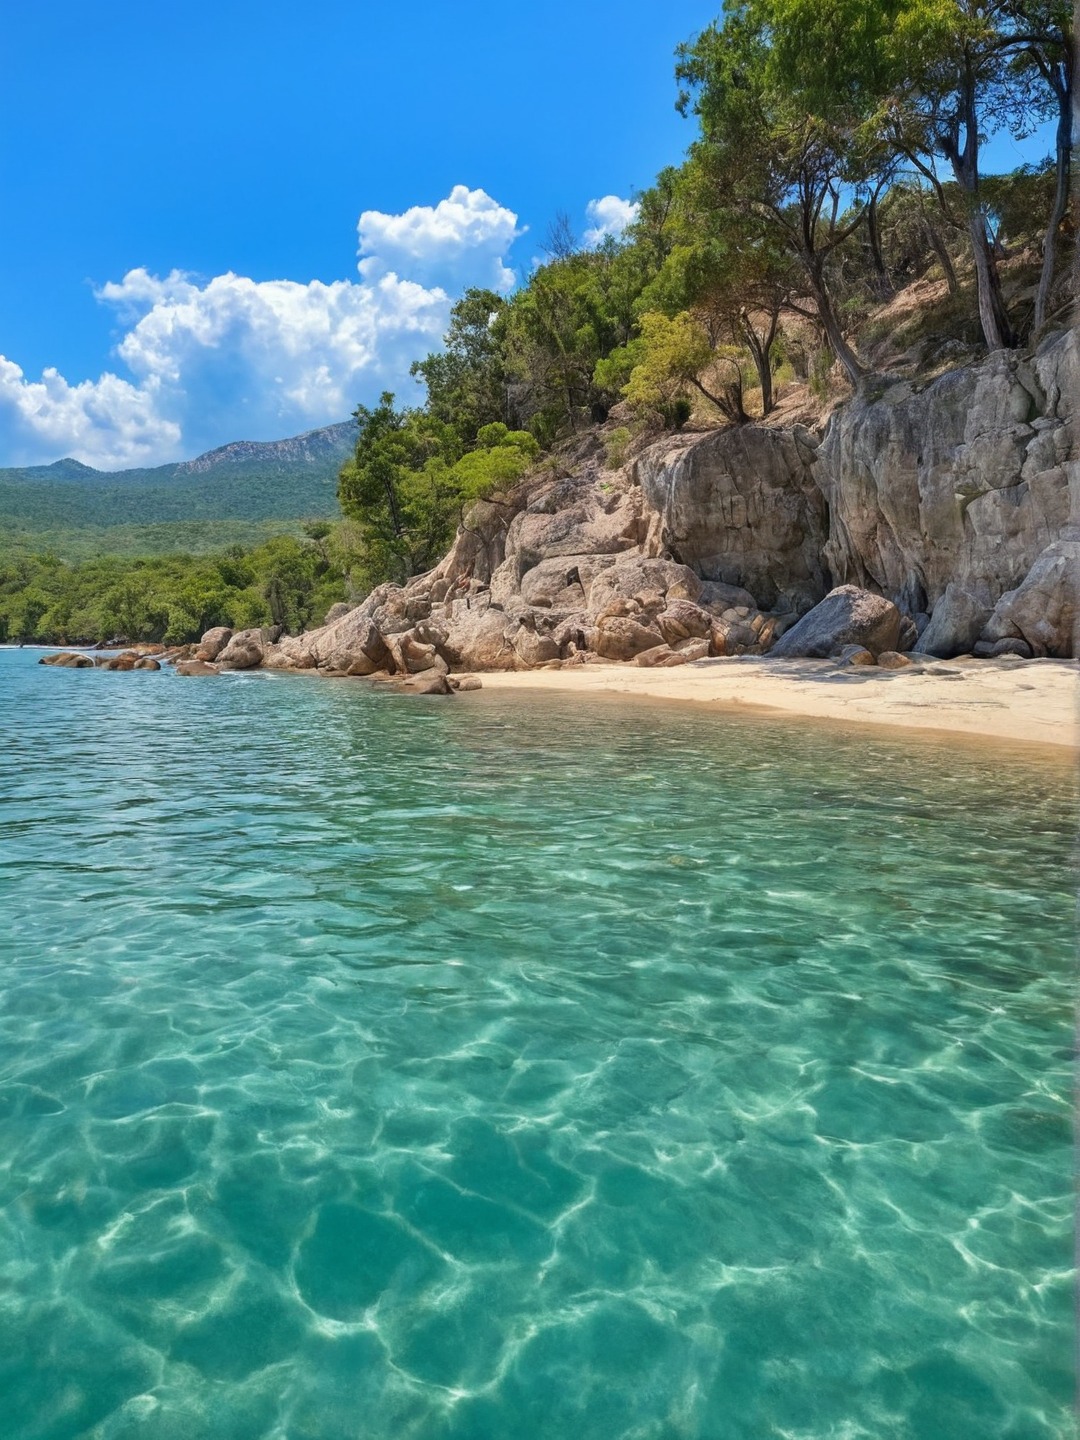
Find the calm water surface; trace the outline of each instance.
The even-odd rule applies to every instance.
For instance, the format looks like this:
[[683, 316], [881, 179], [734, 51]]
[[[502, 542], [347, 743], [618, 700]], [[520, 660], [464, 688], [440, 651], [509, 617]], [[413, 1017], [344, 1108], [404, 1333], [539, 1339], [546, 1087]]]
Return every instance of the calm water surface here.
[[1072, 1434], [1070, 1048], [1072, 1035], [1071, 780], [1064, 765], [822, 728], [576, 699], [470, 696], [447, 703], [373, 694], [358, 684], [235, 675], [212, 681], [38, 668], [35, 653], [0, 652], [0, 1431], [11, 1440], [451, 1440], [668, 1440], [1040, 1440]]

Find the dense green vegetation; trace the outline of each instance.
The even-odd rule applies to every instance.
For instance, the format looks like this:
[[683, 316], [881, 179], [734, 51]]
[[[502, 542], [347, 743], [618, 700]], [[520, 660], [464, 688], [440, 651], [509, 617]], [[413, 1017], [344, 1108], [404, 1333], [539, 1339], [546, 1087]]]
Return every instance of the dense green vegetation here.
[[216, 553], [237, 545], [250, 548], [282, 534], [300, 537], [304, 534], [303, 523], [295, 519], [174, 521], [151, 524], [125, 524], [63, 528], [31, 529], [0, 520], [0, 562], [40, 555], [49, 555], [69, 563], [104, 557], [136, 559], [149, 557], [186, 555], [201, 556]]
[[293, 631], [321, 621], [328, 607], [346, 595], [345, 578], [354, 558], [340, 547], [346, 535], [334, 537], [329, 524], [311, 524], [305, 538], [278, 537], [250, 550], [237, 545], [211, 557], [171, 556], [131, 560], [107, 557], [70, 565], [49, 554], [0, 560], [0, 642], [91, 643], [113, 639], [182, 642], [196, 638], [213, 625], [245, 626], [279, 624]]
[[[730, 0], [719, 19], [677, 52], [678, 104], [697, 126], [687, 156], [638, 197], [638, 217], [623, 238], [582, 249], [563, 220], [552, 227], [546, 260], [510, 298], [474, 288], [455, 305], [444, 348], [412, 367], [427, 393], [423, 405], [401, 405], [392, 394], [356, 411], [355, 452], [340, 470], [337, 493], [346, 520], [216, 557], [62, 564], [55, 555], [11, 557], [0, 583], [0, 623], [11, 637], [94, 638], [105, 632], [186, 640], [213, 622], [304, 624], [334, 600], [426, 570], [442, 555], [470, 504], [514, 484], [551, 444], [623, 406], [607, 449], [615, 464], [637, 433], [687, 423], [739, 423], [774, 410], [782, 384], [796, 378], [816, 394], [873, 382], [874, 368], [898, 359], [924, 371], [988, 349], [1028, 344], [1065, 313], [1076, 225], [1068, 225], [1073, 48], [1071, 7], [1060, 0]], [[0, 473], [0, 517], [48, 527], [330, 515], [330, 484], [319, 491], [235, 471], [236, 494], [190, 473], [164, 497], [148, 481], [127, 489], [122, 504], [107, 484], [69, 496], [66, 473], [50, 479], [47, 506], [33, 489], [42, 480]], [[1003, 176], [982, 175], [985, 138], [1000, 130], [1023, 135], [1046, 119], [1055, 122], [1055, 148], [1044, 164]], [[889, 299], [914, 280], [930, 282], [918, 309], [890, 315]]]

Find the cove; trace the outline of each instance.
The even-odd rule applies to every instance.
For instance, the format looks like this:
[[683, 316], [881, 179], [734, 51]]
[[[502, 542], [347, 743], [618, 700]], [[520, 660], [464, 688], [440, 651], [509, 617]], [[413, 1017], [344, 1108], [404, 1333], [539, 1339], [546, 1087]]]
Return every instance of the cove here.
[[1073, 789], [1069, 767], [996, 749], [597, 699], [480, 694], [432, 704], [355, 685], [236, 673], [210, 681], [38, 668], [34, 652], [0, 652], [0, 1379], [5, 1433], [21, 1440], [343, 1440], [347, 1437], [796, 1440], [1039, 1440], [1072, 1434], [1071, 1070]]

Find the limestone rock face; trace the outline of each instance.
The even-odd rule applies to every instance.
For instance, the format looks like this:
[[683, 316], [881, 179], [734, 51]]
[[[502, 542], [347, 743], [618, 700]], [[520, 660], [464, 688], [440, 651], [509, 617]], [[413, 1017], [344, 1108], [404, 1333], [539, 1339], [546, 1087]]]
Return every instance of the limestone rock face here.
[[900, 612], [892, 602], [852, 584], [836, 588], [775, 643], [769, 654], [778, 658], [825, 658], [840, 653], [845, 646], [861, 646], [876, 657], [884, 651], [894, 651], [900, 635]]
[[389, 676], [411, 688], [461, 673], [615, 661], [649, 666], [748, 654], [830, 656], [852, 647], [875, 661], [885, 652], [1074, 655], [1080, 605], [1080, 470], [1073, 435], [1080, 357], [1075, 334], [1058, 334], [1031, 357], [1004, 352], [926, 384], [875, 382], [834, 412], [820, 439], [800, 425], [785, 429], [753, 424], [657, 440], [617, 470], [607, 469], [601, 436], [591, 430], [563, 445], [513, 491], [473, 506], [440, 564], [404, 585], [382, 584], [357, 606], [332, 606], [323, 625], [297, 637], [259, 630], [206, 632], [196, 657], [230, 668], [312, 669], [337, 676]]
[[992, 654], [1023, 653], [1017, 642], [1024, 644], [1032, 655], [1066, 657], [1080, 654], [1080, 529], [1072, 528], [1040, 554], [1019, 586], [1000, 597], [984, 629], [987, 639], [994, 643]]
[[[1032, 358], [1001, 351], [980, 364], [944, 375], [919, 391], [895, 385], [879, 399], [856, 398], [836, 412], [825, 432], [814, 471], [829, 508], [830, 526], [825, 558], [835, 580], [873, 588], [892, 598], [908, 616], [930, 613], [931, 621], [919, 638], [919, 650], [944, 657], [971, 650], [983, 634], [1005, 593], [1021, 589], [1041, 556], [1080, 521], [1080, 464], [1075, 433], [1077, 398], [1080, 394], [1080, 348], [1075, 330], [1050, 337]], [[1064, 565], [1049, 558], [1036, 580], [1037, 593], [1050, 602], [1056, 619], [1037, 621], [1030, 609], [1024, 611], [1025, 625], [1040, 625], [1037, 653], [1074, 654]]]
[[644, 452], [636, 465], [646, 503], [656, 517], [648, 535], [658, 553], [665, 549], [707, 581], [745, 588], [770, 610], [807, 609], [829, 589], [822, 553], [827, 536], [826, 504], [814, 477], [815, 442], [806, 430], [787, 431], [746, 424], [695, 437], [661, 441]]

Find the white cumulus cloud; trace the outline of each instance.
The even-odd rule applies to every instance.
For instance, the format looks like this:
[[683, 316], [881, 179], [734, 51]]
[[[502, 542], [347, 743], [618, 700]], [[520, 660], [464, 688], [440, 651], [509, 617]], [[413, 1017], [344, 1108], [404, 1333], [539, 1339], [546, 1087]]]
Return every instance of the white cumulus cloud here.
[[594, 248], [608, 237], [618, 238], [637, 217], [639, 207], [637, 203], [614, 195], [608, 195], [597, 199], [590, 200], [586, 207], [586, 217], [588, 224], [583, 236], [584, 248]]
[[397, 216], [376, 211], [363, 211], [358, 222], [360, 275], [368, 281], [395, 271], [432, 285], [482, 285], [504, 292], [513, 287], [514, 276], [503, 260], [512, 243], [525, 231], [518, 229], [516, 214], [497, 203], [481, 189], [471, 190], [460, 184], [435, 206], [414, 206]]
[[132, 379], [110, 373], [72, 385], [53, 368], [31, 381], [14, 362], [0, 357], [0, 464], [46, 463], [67, 454], [102, 468], [152, 464], [189, 456], [236, 438], [272, 439], [345, 418], [358, 402], [368, 402], [386, 387], [410, 398], [420, 394], [408, 373], [410, 363], [438, 345], [447, 324], [452, 295], [473, 284], [509, 290], [513, 278], [503, 259], [519, 233], [516, 216], [481, 191], [457, 185], [437, 206], [415, 206], [397, 216], [366, 210], [359, 219], [359, 281], [257, 281], [230, 272], [205, 281], [178, 271], [160, 278], [139, 267], [95, 292], [127, 328], [115, 352]]
[[180, 446], [181, 426], [158, 412], [160, 393], [155, 380], [138, 386], [107, 371], [96, 380], [71, 385], [54, 367], [45, 368], [39, 381], [28, 380], [18, 365], [0, 355], [0, 439], [6, 464], [43, 464], [68, 455], [103, 468], [141, 465], [151, 457], [168, 456]]

